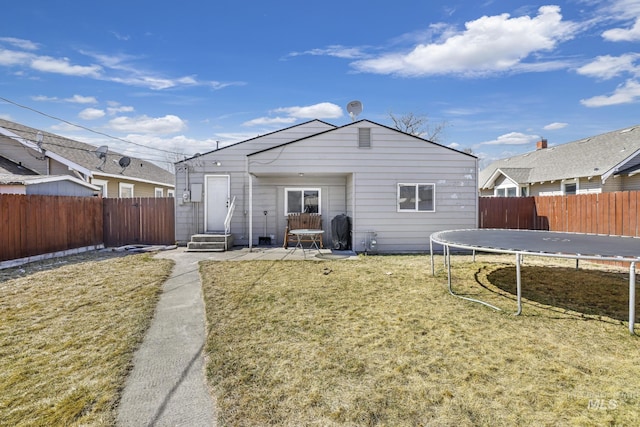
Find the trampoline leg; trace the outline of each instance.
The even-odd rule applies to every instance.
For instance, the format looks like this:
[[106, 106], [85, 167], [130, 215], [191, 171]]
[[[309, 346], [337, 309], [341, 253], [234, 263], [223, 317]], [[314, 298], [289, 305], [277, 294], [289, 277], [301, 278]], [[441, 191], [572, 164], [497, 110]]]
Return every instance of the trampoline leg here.
[[629, 330], [632, 335], [636, 333], [634, 331], [635, 315], [635, 295], [636, 281], [635, 262], [631, 262], [630, 267], [629, 276]]
[[449, 292], [453, 295], [455, 295], [452, 290], [451, 268], [450, 255], [450, 251], [449, 246], [445, 246], [447, 247], [443, 247], [443, 251], [447, 251], [445, 253], [445, 263], [447, 268], [448, 280], [448, 286]]
[[430, 260], [432, 276], [435, 276], [435, 268], [433, 254], [433, 242], [430, 238]]
[[516, 273], [517, 297], [517, 301], [518, 309], [515, 315], [520, 315], [522, 311], [521, 292], [521, 254], [517, 252], [516, 257]]

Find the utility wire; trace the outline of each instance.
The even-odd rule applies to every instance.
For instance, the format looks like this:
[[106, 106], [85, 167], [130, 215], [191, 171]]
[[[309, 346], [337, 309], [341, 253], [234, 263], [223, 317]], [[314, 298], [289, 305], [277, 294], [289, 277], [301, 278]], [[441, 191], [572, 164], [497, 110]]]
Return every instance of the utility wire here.
[[143, 144], [138, 143], [121, 138], [110, 135], [106, 133], [89, 128], [66, 120], [56, 117], [35, 109], [31, 107], [23, 105], [0, 96], [0, 100], [21, 108], [26, 109], [49, 118], [60, 121], [67, 124], [105, 137], [123, 142], [141, 147], [152, 150], [155, 150], [175, 155], [183, 156], [183, 153], [157, 148], [150, 147]]

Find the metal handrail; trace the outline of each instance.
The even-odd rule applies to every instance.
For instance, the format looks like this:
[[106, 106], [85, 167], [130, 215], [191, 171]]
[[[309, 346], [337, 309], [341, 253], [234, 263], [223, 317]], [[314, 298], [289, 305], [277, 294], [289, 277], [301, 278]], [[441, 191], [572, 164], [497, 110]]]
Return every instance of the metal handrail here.
[[234, 196], [231, 201], [224, 223], [225, 230], [225, 251], [228, 250], [227, 243], [227, 237], [230, 233], [230, 224], [234, 213], [236, 197]]

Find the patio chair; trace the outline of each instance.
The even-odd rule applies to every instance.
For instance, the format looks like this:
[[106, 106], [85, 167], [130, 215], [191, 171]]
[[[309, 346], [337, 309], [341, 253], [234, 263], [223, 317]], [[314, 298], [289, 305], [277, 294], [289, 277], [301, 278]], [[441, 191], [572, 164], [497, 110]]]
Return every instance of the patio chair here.
[[[298, 236], [290, 233], [291, 230], [305, 229], [312, 230], [322, 230], [322, 219], [321, 214], [309, 213], [293, 213], [288, 215], [287, 224], [285, 231], [284, 242], [284, 249], [288, 248], [290, 240], [297, 244], [298, 240]], [[300, 242], [311, 242], [315, 241], [319, 242], [320, 248], [323, 248], [322, 236], [312, 236], [300, 236]]]

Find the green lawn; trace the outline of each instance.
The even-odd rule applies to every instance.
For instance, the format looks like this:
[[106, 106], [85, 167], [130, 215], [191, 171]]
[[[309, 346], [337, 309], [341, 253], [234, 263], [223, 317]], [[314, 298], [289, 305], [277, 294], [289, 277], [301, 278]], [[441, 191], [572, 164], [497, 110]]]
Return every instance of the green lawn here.
[[516, 273], [510, 258], [480, 256], [474, 264], [469, 257], [454, 257], [453, 271], [455, 290], [468, 296], [479, 297], [504, 309], [499, 311], [453, 297], [446, 290], [446, 276], [440, 257], [436, 277], [431, 276], [428, 256], [370, 256], [357, 259], [319, 262], [297, 261], [203, 262], [202, 271], [209, 332], [206, 348], [208, 379], [216, 395], [221, 425], [281, 426], [382, 425], [486, 426], [509, 425], [640, 425], [640, 338], [630, 335], [625, 324], [627, 275], [604, 267], [577, 272], [565, 263], [527, 258], [523, 267], [524, 313], [517, 317], [512, 287]]

